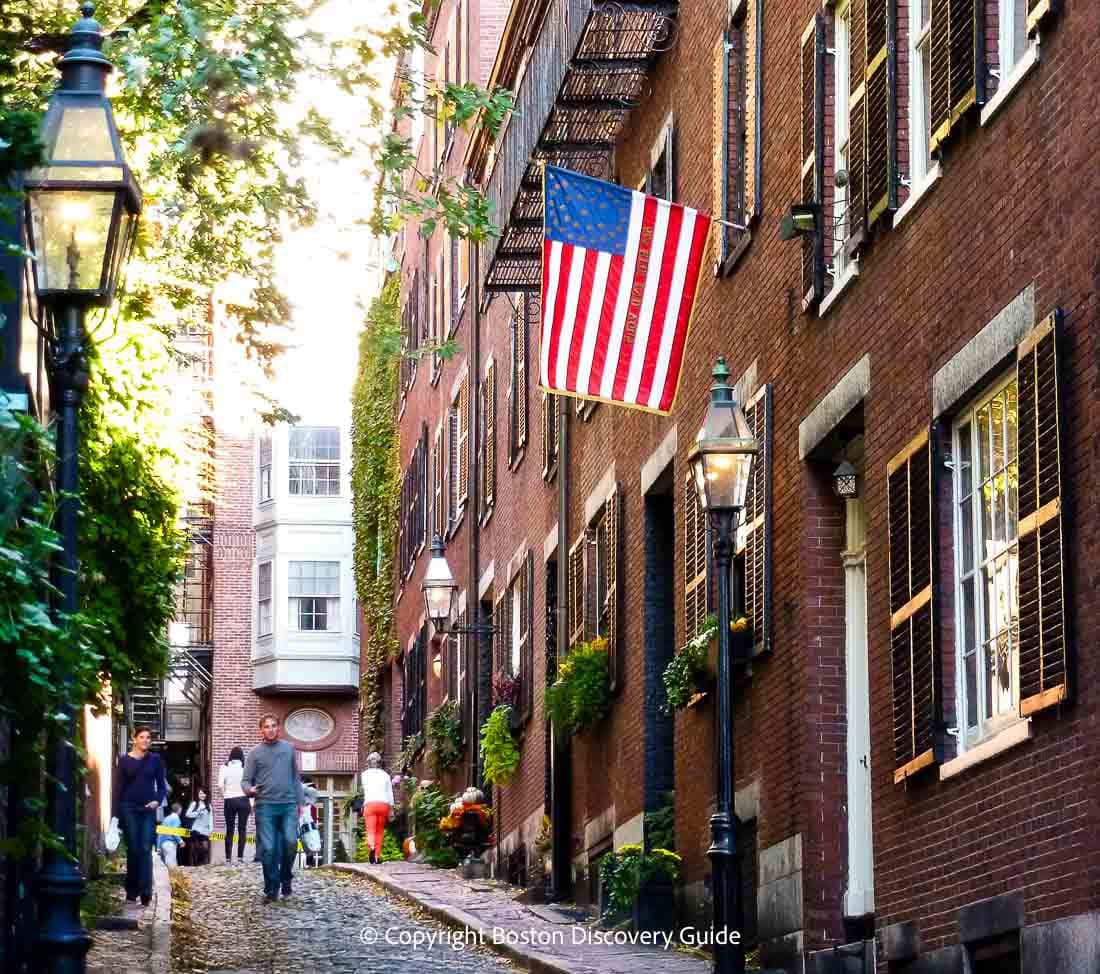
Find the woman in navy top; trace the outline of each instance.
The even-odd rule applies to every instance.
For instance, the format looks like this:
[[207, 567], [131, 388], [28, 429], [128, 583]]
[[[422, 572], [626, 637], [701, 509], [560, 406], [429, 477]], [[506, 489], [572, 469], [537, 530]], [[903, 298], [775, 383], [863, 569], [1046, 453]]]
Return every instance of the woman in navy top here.
[[127, 867], [125, 885], [127, 902], [134, 902], [139, 896], [143, 905], [148, 905], [152, 895], [152, 850], [155, 838], [156, 810], [167, 795], [167, 785], [164, 764], [159, 754], [150, 751], [151, 731], [146, 727], [140, 726], [135, 729], [132, 748], [129, 753], [119, 757], [113, 783], [113, 813], [119, 820], [127, 844]]

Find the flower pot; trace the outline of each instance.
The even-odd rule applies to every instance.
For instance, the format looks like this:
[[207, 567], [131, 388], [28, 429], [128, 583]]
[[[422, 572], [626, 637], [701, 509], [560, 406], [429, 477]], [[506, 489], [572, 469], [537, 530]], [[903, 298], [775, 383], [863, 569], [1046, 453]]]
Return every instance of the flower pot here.
[[677, 923], [675, 889], [673, 882], [667, 875], [659, 873], [643, 881], [633, 908], [633, 923], [636, 931], [671, 932], [675, 930]]

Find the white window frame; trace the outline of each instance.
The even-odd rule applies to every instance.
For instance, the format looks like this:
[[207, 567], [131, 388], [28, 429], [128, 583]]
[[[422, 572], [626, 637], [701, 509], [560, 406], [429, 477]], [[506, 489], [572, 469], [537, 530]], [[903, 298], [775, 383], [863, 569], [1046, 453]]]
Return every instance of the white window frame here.
[[[274, 564], [271, 560], [258, 563], [257, 570], [257, 635], [262, 638], [273, 634], [274, 575]], [[264, 588], [264, 583], [265, 568], [267, 572], [267, 591], [265, 597]]]
[[[930, 0], [909, 0], [909, 152], [910, 166], [909, 170], [910, 194], [917, 194], [934, 168], [931, 159], [930, 141], [931, 135], [929, 78], [924, 59], [926, 52], [930, 60], [931, 31]], [[924, 19], [926, 6], [929, 18]]]
[[[1018, 569], [1018, 497], [1015, 506], [1015, 521], [1010, 503], [997, 504], [999, 498], [995, 493], [990, 520], [1004, 518], [1002, 547], [987, 554], [983, 549], [983, 511], [979, 506], [978, 493], [986, 483], [995, 482], [999, 474], [980, 469], [981, 483], [974, 483], [979, 462], [977, 418], [982, 409], [1016, 385], [1015, 371], [1001, 376], [957, 414], [952, 426], [953, 497], [957, 730], [960, 753], [987, 740], [1019, 719], [1019, 614], [1017, 577]], [[1010, 687], [993, 699], [992, 713], [986, 703], [986, 687], [989, 676], [988, 654], [992, 641], [999, 640], [1002, 632], [1007, 643]], [[1001, 626], [999, 616], [994, 619], [995, 636], [989, 636], [989, 587], [1001, 586], [1001, 597], [1012, 601], [1008, 626]], [[1015, 456], [1011, 456], [1006, 422], [1002, 447], [1005, 462], [1000, 471], [1007, 489], [1010, 468], [1015, 464], [1018, 471], [1018, 435]], [[967, 657], [974, 659], [976, 723], [970, 726]], [[992, 584], [981, 581], [988, 570], [1003, 558], [1005, 573], [1000, 579], [994, 572]], [[970, 534], [972, 555], [970, 568], [964, 565], [963, 544], [966, 532]], [[966, 607], [966, 583], [972, 584], [973, 604], [972, 618]], [[964, 434], [970, 437], [969, 455], [964, 448]], [[993, 448], [991, 430], [988, 450], [992, 464]], [[969, 499], [971, 508], [965, 512], [963, 506]], [[973, 628], [974, 638], [967, 638]]]
[[523, 601], [524, 587], [521, 581], [525, 567], [514, 579], [510, 587], [511, 611], [511, 627], [510, 654], [511, 676], [520, 676], [522, 669], [522, 647], [521, 642], [524, 618], [522, 614], [524, 610]]
[[259, 442], [258, 482], [259, 486], [259, 502], [263, 503], [272, 500], [273, 439], [269, 432], [261, 436]]
[[[288, 460], [287, 481], [289, 494], [294, 497], [340, 497], [342, 492], [341, 475], [342, 438], [339, 427], [325, 426], [304, 426], [291, 428], [288, 435]], [[296, 457], [294, 451], [294, 435], [299, 432], [334, 433], [336, 437], [337, 453], [335, 459], [303, 456]], [[335, 493], [319, 492], [316, 488], [319, 483], [330, 484], [335, 483]], [[328, 475], [322, 481], [317, 478], [317, 468], [325, 468], [328, 474], [335, 470], [335, 481]], [[298, 487], [294, 488], [295, 481], [291, 474], [299, 470]], [[308, 491], [303, 489], [304, 484], [311, 484], [312, 488]], [[302, 478], [304, 472], [310, 472], [310, 477]]]
[[[341, 604], [340, 591], [340, 562], [328, 560], [297, 560], [289, 562], [288, 573], [288, 604], [290, 629], [296, 632], [309, 633], [337, 633], [341, 631], [340, 608]], [[298, 602], [305, 599], [325, 601], [325, 628], [301, 627], [302, 609]], [[321, 586], [316, 583], [329, 581], [330, 576], [317, 577], [315, 566], [313, 575], [296, 576], [296, 569], [305, 565], [320, 566], [335, 566], [335, 573], [330, 577], [335, 582], [334, 591], [327, 591], [327, 586]], [[296, 582], [312, 583], [313, 592], [296, 591]], [[314, 606], [314, 611], [308, 614], [315, 618], [320, 614]], [[318, 591], [324, 587], [326, 591]]]
[[[834, 155], [834, 174], [841, 171], [848, 172], [849, 132], [851, 18], [851, 8], [847, 2], [837, 6], [834, 18], [834, 120], [833, 133]], [[850, 262], [845, 253], [850, 221], [847, 211], [849, 196], [847, 186], [836, 186], [834, 179], [833, 198], [833, 233], [832, 274], [834, 282], [840, 283]]]
[[[998, 90], [1007, 85], [1017, 66], [1029, 49], [1029, 41], [1027, 33], [1027, 0], [998, 0], [998, 66], [996, 72]], [[1022, 34], [1017, 39], [1017, 28], [1022, 28]]]

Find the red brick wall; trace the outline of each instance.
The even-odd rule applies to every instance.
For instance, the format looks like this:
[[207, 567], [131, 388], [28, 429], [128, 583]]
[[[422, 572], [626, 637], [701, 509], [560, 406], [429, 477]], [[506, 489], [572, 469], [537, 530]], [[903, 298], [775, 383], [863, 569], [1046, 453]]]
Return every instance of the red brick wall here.
[[[948, 147], [941, 180], [899, 229], [880, 233], [861, 262], [859, 278], [823, 319], [798, 313], [800, 245], [778, 239], [778, 223], [799, 192], [799, 35], [817, 7], [809, 0], [768, 14], [764, 27], [763, 214], [750, 247], [731, 278], [703, 280], [675, 413], [667, 419], [602, 405], [587, 424], [572, 421], [569, 519], [560, 536], [564, 550], [580, 533], [583, 503], [612, 461], [626, 496], [624, 690], [607, 720], [575, 741], [573, 829], [579, 851], [585, 823], [614, 803], [620, 825], [642, 808], [643, 661], [641, 464], [676, 423], [680, 448], [675, 459], [677, 540], [682, 538], [682, 483], [687, 451], [702, 415], [714, 357], [725, 353], [736, 376], [755, 361], [759, 380], [775, 387], [773, 658], [759, 662], [735, 706], [736, 789], [760, 781], [759, 841], [762, 849], [795, 834], [803, 835], [806, 944], [811, 948], [837, 933], [844, 880], [844, 718], [840, 509], [828, 497], [827, 477], [798, 458], [798, 425], [863, 354], [871, 354], [872, 389], [865, 402], [868, 601], [877, 923], [916, 919], [929, 949], [955, 939], [954, 912], [959, 906], [1007, 890], [1022, 890], [1029, 922], [1100, 907], [1096, 767], [1097, 661], [1087, 637], [1099, 623], [1094, 566], [1100, 553], [1100, 524], [1087, 504], [1087, 485], [1096, 482], [1098, 372], [1095, 211], [1100, 199], [1100, 175], [1093, 159], [1100, 109], [1086, 80], [1100, 57], [1100, 7], [1070, 3], [1044, 34], [1041, 62], [989, 126], [968, 123]], [[991, 318], [1033, 281], [1039, 317], [1058, 304], [1066, 309], [1066, 472], [1077, 519], [1068, 535], [1068, 581], [1079, 654], [1077, 703], [1035, 718], [1035, 741], [944, 783], [929, 779], [894, 786], [887, 580], [885, 465], [931, 418], [931, 377]], [[679, 137], [679, 197], [707, 210], [711, 191], [711, 56], [727, 4], [681, 4], [676, 43], [651, 78], [652, 96], [633, 116], [615, 157], [623, 184], [637, 185], [668, 111], [674, 111]], [[492, 561], [501, 587], [503, 566], [523, 541], [539, 549], [556, 516], [556, 489], [541, 482], [541, 463], [528, 455], [513, 475], [506, 466], [506, 369], [498, 377], [498, 504], [482, 536], [481, 571]], [[678, 838], [689, 881], [704, 875], [712, 786], [712, 705], [706, 704], [677, 721]], [[468, 352], [468, 324], [457, 333], [463, 351], [446, 367], [438, 389], [430, 388], [423, 362], [401, 423], [403, 466], [409, 459], [422, 415], [433, 430]], [[542, 800], [541, 720], [535, 718], [517, 782], [505, 792], [504, 835]], [[404, 643], [419, 624], [422, 558], [397, 606], [398, 637]], [[497, 296], [485, 317], [483, 351], [505, 362], [507, 300]], [[467, 517], [449, 546], [451, 569], [471, 594], [466, 562]], [[530, 453], [541, 441], [539, 399], [532, 382]], [[536, 620], [541, 619], [542, 575], [536, 570]], [[541, 680], [543, 646], [536, 640], [536, 681]], [[946, 625], [940, 635], [949, 657], [954, 643]], [[676, 570], [677, 605], [683, 602], [682, 570]], [[951, 714], [950, 665], [944, 689]]]

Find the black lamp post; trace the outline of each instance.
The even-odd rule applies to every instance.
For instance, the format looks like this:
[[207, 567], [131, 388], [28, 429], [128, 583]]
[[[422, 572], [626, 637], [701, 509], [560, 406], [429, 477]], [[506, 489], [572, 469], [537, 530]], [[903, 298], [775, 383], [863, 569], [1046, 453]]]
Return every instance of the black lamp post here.
[[[736, 840], [732, 804], [734, 769], [731, 697], [731, 656], [729, 627], [731, 612], [730, 573], [737, 519], [746, 502], [751, 466], [759, 447], [728, 382], [730, 371], [720, 356], [713, 371], [714, 381], [705, 420], [689, 456], [701, 504], [710, 516], [715, 533], [714, 548], [718, 582], [718, 651], [716, 743], [716, 812], [711, 818], [712, 842], [707, 854], [712, 863], [715, 944], [713, 956], [715, 974], [741, 974], [744, 970], [744, 951], [740, 939], [742, 916], [739, 879], [736, 868]], [[727, 940], [735, 930], [738, 935], [736, 944]]]
[[[114, 299], [120, 272], [132, 246], [141, 209], [141, 192], [125, 160], [104, 83], [113, 66], [101, 53], [103, 37], [91, 3], [82, 4], [83, 17], [72, 29], [66, 53], [60, 60], [61, 80], [51, 99], [42, 130], [47, 162], [25, 175], [27, 248], [34, 254], [32, 280], [50, 339], [52, 394], [58, 416], [58, 528], [63, 546], [57, 573], [60, 612], [66, 616], [78, 611], [78, 412], [87, 384], [84, 317], [88, 307], [107, 307]], [[90, 936], [81, 926], [79, 909], [85, 883], [76, 856], [76, 710], [64, 707], [62, 729], [54, 732], [48, 754], [47, 820], [51, 830], [63, 840], [64, 850], [46, 850], [37, 883], [40, 906], [37, 940], [41, 969], [56, 974], [84, 971]]]
[[[479, 649], [478, 659], [482, 659], [480, 651], [483, 640], [491, 638], [498, 630], [489, 623], [480, 621], [480, 612], [475, 612], [475, 623], [467, 625], [457, 625], [451, 621], [457, 608], [458, 585], [446, 560], [445, 554], [446, 544], [440, 536], [436, 534], [430, 546], [431, 555], [421, 586], [427, 615], [437, 634], [452, 636], [473, 636]], [[477, 787], [488, 796], [490, 790], [485, 780], [479, 751], [477, 766]]]

